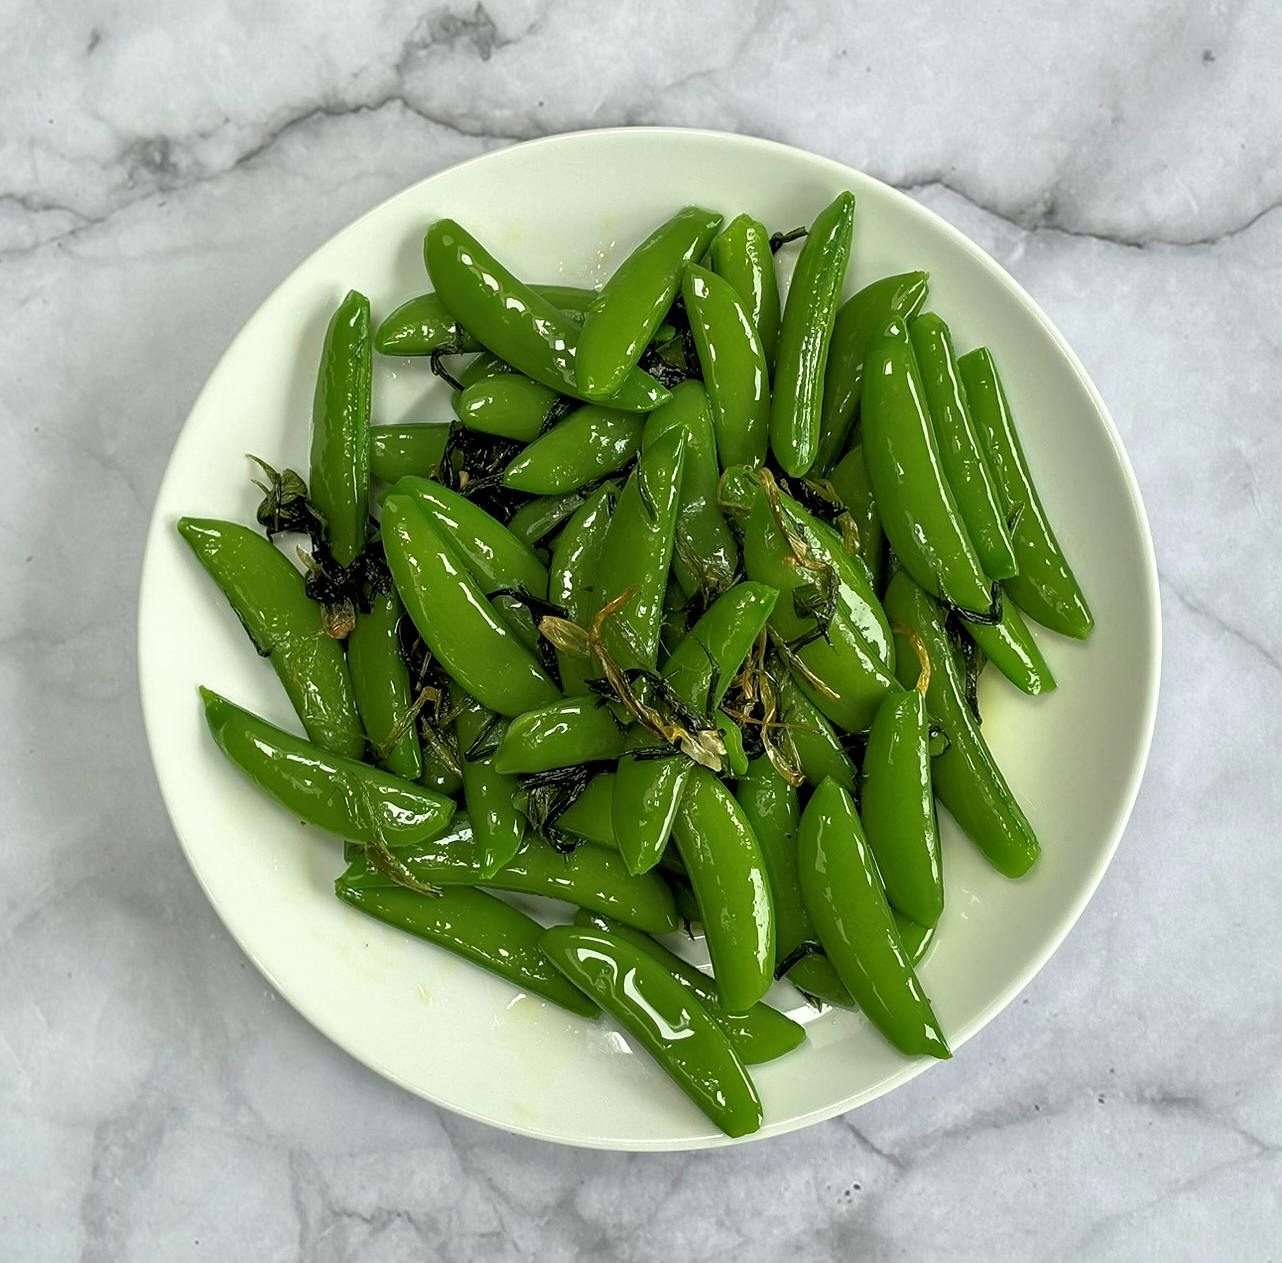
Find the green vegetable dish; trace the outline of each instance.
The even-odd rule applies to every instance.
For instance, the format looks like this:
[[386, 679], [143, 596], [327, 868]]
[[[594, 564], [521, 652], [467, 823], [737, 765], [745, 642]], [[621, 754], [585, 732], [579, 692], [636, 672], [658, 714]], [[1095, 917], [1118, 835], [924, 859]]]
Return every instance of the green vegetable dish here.
[[[1040, 695], [1056, 683], [1026, 618], [1070, 638], [1088, 636], [1094, 619], [1035, 488], [992, 350], [957, 351], [920, 270], [872, 279], [855, 293], [846, 271], [859, 221], [853, 195], [844, 191], [803, 230], [687, 205], [653, 230], [598, 290], [526, 283], [453, 219], [424, 225], [429, 288], [373, 323], [368, 299], [354, 290], [333, 311], [317, 371], [307, 475], [256, 460], [257, 526], [185, 517], [176, 526], [277, 674], [299, 720], [291, 733], [202, 688], [207, 725], [223, 754], [287, 813], [344, 839], [337, 896], [354, 909], [451, 951], [585, 1022], [614, 1021], [726, 1135], [744, 1136], [770, 1121], [748, 1067], [787, 1056], [806, 1040], [805, 1027], [768, 1003], [856, 1009], [904, 1056], [950, 1057], [948, 1036], [917, 969], [935, 941], [946, 892], [937, 803], [1001, 875], [1018, 879], [1038, 861], [1039, 842], [981, 733], [976, 683], [988, 660], [1020, 691]], [[377, 426], [376, 355], [412, 356], [451, 385], [454, 417], [437, 424]], [[577, 907], [572, 924], [528, 916], [531, 894]], [[675, 952], [701, 926], [711, 964], [705, 971]], [[795, 256], [791, 285], [780, 286], [779, 250]], [[494, 892], [519, 892], [521, 910]]]

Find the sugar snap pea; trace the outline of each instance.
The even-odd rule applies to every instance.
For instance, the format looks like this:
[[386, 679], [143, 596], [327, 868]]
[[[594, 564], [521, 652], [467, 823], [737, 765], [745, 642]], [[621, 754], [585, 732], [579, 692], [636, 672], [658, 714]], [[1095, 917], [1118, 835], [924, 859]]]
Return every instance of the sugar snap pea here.
[[625, 1027], [655, 1059], [663, 1070], [729, 1136], [743, 1136], [759, 1129], [763, 1109], [756, 1090], [722, 1026], [680, 981], [673, 977], [654, 957], [634, 944], [600, 930], [556, 925], [545, 932], [540, 945], [552, 964]]
[[772, 390], [769, 431], [771, 452], [785, 473], [795, 477], [808, 473], [818, 454], [824, 377], [833, 325], [851, 246], [855, 199], [851, 192], [842, 192], [816, 217], [802, 247], [787, 293], [778, 342]]
[[306, 596], [303, 577], [279, 550], [260, 534], [238, 524], [215, 519], [183, 517], [177, 524], [179, 532], [228, 600], [259, 654], [269, 659], [312, 741], [332, 752], [356, 759], [364, 754], [365, 743], [348, 668], [341, 645], [325, 632], [320, 607]]

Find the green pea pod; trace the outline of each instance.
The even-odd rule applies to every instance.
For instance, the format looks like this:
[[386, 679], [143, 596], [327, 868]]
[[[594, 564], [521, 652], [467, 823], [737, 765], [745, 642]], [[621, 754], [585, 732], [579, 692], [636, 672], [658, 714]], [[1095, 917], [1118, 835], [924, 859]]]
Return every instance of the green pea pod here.
[[[612, 793], [612, 829], [617, 847], [631, 873], [646, 873], [657, 864], [670, 837], [673, 823], [692, 765], [690, 760], [674, 750], [657, 757], [636, 757], [625, 753], [619, 760]], [[658, 738], [638, 727], [629, 736], [628, 749], [652, 750]]]
[[809, 472], [818, 454], [824, 377], [835, 316], [850, 251], [855, 201], [853, 193], [843, 192], [815, 218], [803, 245], [788, 290], [779, 336], [773, 383], [769, 432], [771, 451], [788, 476], [799, 477]]
[[770, 886], [776, 924], [776, 967], [796, 956], [786, 975], [803, 993], [842, 1007], [853, 1007], [854, 1002], [825, 956], [818, 952], [797, 956], [798, 949], [818, 939], [802, 898], [797, 869], [796, 832], [800, 814], [796, 790], [789, 785], [764, 755], [750, 762], [748, 770], [736, 783], [735, 796], [758, 841]]
[[577, 490], [567, 495], [540, 497], [531, 500], [517, 509], [506, 525], [508, 530], [525, 544], [533, 547], [552, 533], [583, 504], [586, 496], [582, 490]]
[[757, 333], [769, 366], [773, 366], [778, 338], [780, 318], [780, 296], [768, 232], [760, 221], [741, 213], [714, 240], [710, 248], [711, 264], [716, 273], [728, 281], [739, 295]]
[[890, 904], [922, 926], [933, 926], [939, 919], [944, 900], [939, 839], [932, 788], [928, 717], [924, 695], [915, 688], [885, 699], [870, 729], [862, 766], [861, 819]]
[[[384, 355], [421, 356], [437, 353], [464, 353], [480, 350], [480, 344], [469, 332], [456, 322], [437, 293], [427, 293], [412, 298], [395, 309], [379, 324], [374, 341], [375, 348]], [[598, 295], [595, 290], [561, 286], [532, 286], [533, 290], [571, 318], [581, 317]]]
[[650, 936], [605, 916], [580, 910], [573, 919], [576, 926], [600, 930], [627, 941], [653, 957], [707, 1009], [724, 1029], [732, 1044], [746, 1065], [760, 1064], [776, 1059], [797, 1047], [806, 1039], [804, 1027], [765, 1003], [759, 1003], [742, 1015], [726, 1014], [721, 1006], [713, 979], [695, 966], [669, 950]]
[[[777, 588], [781, 594], [769, 619], [804, 692], [832, 722], [852, 733], [866, 728], [885, 694], [898, 689], [897, 681], [886, 667], [883, 654], [870, 644], [863, 630], [852, 621], [851, 612], [862, 608], [860, 622], [870, 630], [878, 620], [863, 594], [848, 584], [854, 570], [810, 556], [809, 543], [804, 540], [809, 566], [798, 564], [798, 555], [779, 527], [782, 519], [794, 533], [800, 520], [775, 492], [768, 493], [760, 474], [738, 466], [726, 472], [723, 484], [723, 502], [747, 517], [742, 532], [743, 562], [749, 578]], [[826, 544], [820, 533], [809, 528], [809, 536], [818, 546]], [[871, 592], [865, 575], [863, 586]]]
[[467, 429], [525, 443], [533, 442], [539, 435], [559, 396], [556, 391], [515, 372], [485, 378], [466, 387], [459, 393], [454, 405], [459, 420]]
[[555, 827], [594, 844], [618, 850], [613, 827], [612, 812], [613, 791], [616, 775], [613, 771], [597, 773], [571, 804], [555, 821]]
[[522, 713], [511, 722], [494, 757], [494, 768], [506, 774], [530, 774], [597, 760], [618, 758], [625, 748], [626, 726], [615, 714], [610, 704], [597, 694], [566, 699]]
[[717, 710], [735, 676], [770, 618], [780, 593], [766, 584], [748, 581], [737, 584], [717, 599], [699, 619], [664, 663], [663, 676], [670, 688], [687, 707], [697, 713], [710, 715]]
[[759, 1130], [762, 1116], [761, 1101], [743, 1063], [717, 1019], [647, 951], [616, 936], [595, 929], [556, 926], [546, 931], [540, 943], [547, 957], [566, 977], [616, 1019], [649, 1053], [680, 1089], [726, 1134], [735, 1138]]
[[462, 778], [458, 771], [445, 760], [425, 739], [420, 743], [422, 748], [423, 770], [419, 778], [419, 782], [438, 793], [452, 797], [462, 789]]
[[797, 757], [798, 768], [812, 787], [829, 777], [853, 794], [856, 788], [856, 767], [837, 734], [823, 714], [804, 692], [793, 678], [787, 677], [778, 687], [778, 708]]
[[702, 383], [688, 379], [672, 387], [672, 399], [647, 417], [642, 438], [642, 451], [651, 447], [664, 435], [677, 428], [686, 432], [685, 455], [674, 537], [672, 572], [686, 597], [701, 591], [718, 591], [729, 585], [739, 565], [738, 547], [717, 503], [717, 485], [720, 471], [709, 400]]
[[542, 495], [566, 494], [619, 469], [632, 459], [640, 449], [643, 423], [636, 415], [599, 406], [586, 405], [577, 409], [532, 442], [511, 461], [504, 472], [503, 485], [512, 489]]
[[991, 585], [977, 557], [944, 474], [910, 338], [903, 322], [891, 323], [870, 347], [861, 408], [862, 444], [870, 483], [881, 514], [883, 529], [903, 567], [928, 591], [967, 611], [988, 612], [993, 600]]
[[921, 962], [934, 939], [937, 926], [923, 926], [911, 920], [897, 910], [893, 910], [895, 923], [905, 950], [914, 966]]
[[949, 1047], [911, 964], [884, 893], [878, 871], [850, 795], [829, 779], [816, 788], [802, 815], [798, 830], [798, 870], [803, 897], [825, 952], [842, 981], [871, 1022], [899, 1050], [907, 1055], [951, 1056]]
[[383, 503], [381, 531], [386, 558], [398, 591], [422, 640], [455, 681], [485, 706], [508, 716], [558, 701], [560, 693], [528, 649], [494, 609], [459, 557], [411, 496], [390, 494]]
[[1016, 573], [1016, 560], [996, 484], [979, 441], [962, 386], [948, 326], [938, 315], [929, 311], [910, 322], [909, 331], [923, 383], [927, 405], [945, 479], [954, 496], [966, 531], [987, 576], [1003, 580]]
[[615, 271], [585, 317], [576, 358], [577, 383], [585, 398], [608, 399], [619, 391], [673, 302], [685, 263], [702, 256], [721, 222], [721, 216], [690, 205], [676, 214], [641, 243]]
[[364, 547], [368, 520], [370, 395], [372, 370], [369, 301], [364, 295], [351, 290], [333, 314], [325, 336], [313, 403], [309, 485], [310, 497], [325, 519], [328, 547], [339, 565], [349, 566]]
[[1013, 521], [1011, 535], [1019, 572], [1005, 582], [1005, 588], [1020, 608], [1045, 626], [1069, 637], [1086, 638], [1093, 626], [1093, 617], [1084, 595], [1052, 529], [1034, 485], [991, 352], [983, 346], [963, 356], [958, 363], [978, 435], [995, 478], [1008, 522]]
[[268, 657], [311, 741], [332, 752], [357, 759], [364, 756], [365, 742], [348, 668], [340, 642], [325, 634], [320, 607], [306, 595], [303, 577], [279, 550], [258, 533], [233, 522], [185, 517], [178, 520], [178, 530], [227, 599], [260, 655]]
[[445, 424], [408, 424], [402, 425], [370, 427], [370, 472], [373, 478], [392, 484], [406, 475], [429, 476], [440, 467], [450, 427]]
[[696, 766], [692, 771], [674, 823], [673, 836], [697, 898], [721, 1002], [727, 1012], [744, 1013], [763, 997], [772, 979], [775, 951], [775, 927], [770, 892], [759, 845], [746, 818], [728, 789], [707, 768]]
[[871, 654], [889, 671], [894, 669], [894, 646], [886, 616], [876, 595], [868, 568], [848, 551], [840, 534], [776, 487], [768, 473], [751, 474], [739, 467], [726, 472], [723, 493], [731, 509], [750, 512], [745, 531], [752, 531], [754, 519], [767, 531], [773, 548], [786, 547], [786, 565], [795, 577], [786, 587], [794, 596], [776, 607], [778, 617], [771, 620], [781, 634], [790, 639], [803, 636], [814, 627], [815, 607], [841, 613], [866, 643]]
[[414, 721], [414, 698], [408, 666], [402, 651], [398, 627], [404, 609], [394, 592], [373, 594], [368, 612], [361, 611], [347, 641], [348, 660], [357, 707], [377, 763], [388, 771], [407, 780], [418, 780], [423, 771], [420, 744]]
[[[538, 838], [528, 838], [516, 856], [493, 875], [482, 874], [479, 850], [469, 822], [469, 828], [454, 828], [443, 840], [429, 839], [396, 850], [395, 857], [417, 881], [443, 886], [480, 885], [500, 890], [554, 898], [610, 916], [651, 933], [671, 933], [677, 926], [673, 894], [662, 877], [654, 873], [637, 876], [628, 875], [619, 856], [603, 847], [583, 845], [568, 853], [559, 852]], [[381, 886], [391, 880], [368, 865], [363, 875], [347, 877], [354, 884]]]
[[879, 594], [884, 591], [886, 563], [883, 531], [878, 507], [869, 482], [862, 444], [857, 442], [829, 473], [829, 480], [854, 524], [856, 552], [872, 576], [874, 591]]
[[860, 290], [839, 308], [835, 317], [825, 373], [818, 456], [814, 465], [819, 473], [829, 469], [844, 449], [859, 403], [863, 384], [865, 361], [873, 339], [892, 318], [910, 321], [923, 306], [928, 289], [928, 273], [910, 272], [880, 279]]
[[686, 269], [682, 293], [711, 405], [720, 464], [761, 464], [769, 444], [770, 406], [769, 374], [765, 354], [749, 313], [730, 282], [692, 263]]
[[[893, 577], [886, 594], [886, 609], [896, 623], [918, 636], [932, 666], [925, 702], [931, 715], [949, 737], [948, 747], [932, 761], [932, 777], [935, 794], [994, 867], [1008, 877], [1019, 877], [1033, 865], [1040, 850], [1035, 834], [993, 759], [966, 700], [964, 673], [944, 624], [944, 610], [902, 570]], [[907, 637], [896, 633], [900, 641], [899, 672], [904, 684], [915, 684], [919, 668]]]
[[516, 375], [514, 370], [503, 360], [487, 351], [482, 350], [470, 359], [468, 363], [457, 375], [459, 389], [452, 392], [452, 402], [455, 409], [464, 391], [480, 383], [508, 375]]
[[[522, 283], [456, 222], [445, 218], [434, 223], [425, 237], [424, 254], [429, 274], [448, 310], [488, 349], [527, 376], [571, 397], [585, 398], [577, 384], [575, 357], [579, 334], [577, 326], [550, 302]], [[633, 369], [607, 402], [622, 411], [648, 411], [666, 401], [669, 393], [640, 369]]]
[[686, 434], [682, 428], [662, 436], [640, 457], [617, 502], [601, 553], [598, 610], [619, 600], [619, 605], [605, 618], [602, 632], [606, 649], [620, 669], [642, 668], [653, 669], [656, 665], [683, 469]]
[[526, 819], [516, 808], [513, 799], [520, 785], [515, 778], [496, 770], [492, 754], [478, 749], [471, 758], [469, 754], [478, 741], [486, 740], [489, 745], [503, 737], [505, 726], [493, 713], [478, 705], [468, 705], [460, 711], [456, 720], [456, 732], [461, 758], [463, 788], [468, 816], [472, 824], [479, 867], [484, 877], [490, 877], [515, 857], [524, 838]]
[[749, 762], [744, 745], [742, 730], [736, 722], [723, 712], [717, 712], [714, 717], [714, 723], [721, 736], [725, 751], [724, 774], [729, 778], [736, 778], [746, 774]]
[[[565, 609], [567, 618], [586, 628], [598, 606], [596, 588], [600, 558], [614, 505], [615, 487], [606, 483], [591, 493], [576, 510], [556, 539], [549, 568], [548, 600]], [[562, 688], [570, 697], [587, 692], [587, 683], [596, 673], [593, 662], [557, 650], [557, 657]]]
[[1012, 599], [1003, 599], [1000, 620], [996, 625], [963, 620], [964, 630], [1002, 674], [1025, 693], [1036, 695], [1054, 690], [1056, 682], [1046, 660]]
[[600, 1009], [552, 967], [537, 945], [545, 927], [512, 906], [483, 891], [460, 887], [444, 890], [436, 897], [393, 886], [367, 887], [348, 885], [341, 876], [334, 885], [338, 898], [378, 920], [444, 948], [528, 991], [582, 1016], [595, 1017]]
[[503, 588], [522, 588], [535, 597], [546, 598], [548, 594], [548, 572], [531, 548], [474, 502], [435, 481], [417, 477], [405, 477], [395, 484], [390, 494], [410, 497], [438, 532], [446, 536], [478, 584], [487, 592]]
[[445, 828], [455, 809], [450, 800], [381, 770], [330, 752], [282, 730], [206, 688], [201, 688], [206, 720], [217, 744], [250, 780], [297, 818], [349, 839], [389, 846], [416, 842]]
[[[695, 714], [713, 716], [724, 737], [729, 770], [737, 774], [746, 768], [739, 729], [716, 711], [731, 682], [766, 623], [778, 593], [760, 584], [742, 583], [721, 596], [698, 621], [669, 657], [662, 672], [672, 692]], [[619, 849], [631, 872], [645, 872], [657, 864], [668, 840], [691, 764], [681, 756], [656, 758], [625, 755], [619, 762], [613, 800], [613, 827]], [[655, 738], [643, 732], [634, 734], [629, 746], [644, 749], [654, 746]]]

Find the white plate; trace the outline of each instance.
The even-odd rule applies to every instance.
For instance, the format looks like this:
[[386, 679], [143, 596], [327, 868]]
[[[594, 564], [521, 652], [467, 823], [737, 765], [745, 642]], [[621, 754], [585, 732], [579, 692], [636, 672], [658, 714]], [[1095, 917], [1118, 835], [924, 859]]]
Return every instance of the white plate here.
[[[598, 283], [638, 240], [680, 205], [695, 201], [731, 216], [746, 208], [776, 230], [806, 222], [843, 187], [859, 198], [849, 291], [887, 273], [923, 267], [931, 273], [930, 304], [949, 321], [960, 350], [985, 342], [994, 349], [1042, 496], [1096, 614], [1097, 628], [1086, 645], [1039, 633], [1060, 688], [1044, 699], [1026, 699], [989, 670], [982, 689], [986, 735], [1042, 840], [1043, 855], [1027, 879], [1001, 879], [947, 821], [943, 825], [947, 907], [921, 976], [955, 1050], [1014, 998], [1063, 938], [1100, 880], [1130, 813], [1149, 747], [1158, 687], [1160, 628], [1154, 554], [1134, 475], [1101, 399], [1071, 350], [1027, 295], [990, 257], [935, 215], [883, 184], [834, 162], [757, 138], [667, 129], [638, 129], [559, 136], [485, 155], [423, 181], [370, 212], [322, 246], [269, 297], [234, 340], [205, 385], [176, 444], [150, 524], [140, 598], [140, 678], [147, 733], [162, 792], [179, 838], [202, 887], [232, 935], [281, 994], [332, 1040], [382, 1075], [445, 1107], [523, 1134], [604, 1148], [677, 1149], [728, 1143], [660, 1072], [605, 1022], [587, 1023], [527, 995], [440, 950], [366, 919], [331, 895], [342, 862], [337, 841], [301, 826], [250, 786], [217, 751], [204, 728], [195, 685], [203, 682], [283, 725], [295, 724], [282, 690], [173, 528], [183, 512], [251, 521], [256, 500], [244, 452], [305, 471], [310, 400], [322, 333], [330, 311], [350, 286], [370, 295], [376, 319], [428, 285], [420, 254], [423, 231], [438, 216], [457, 217], [529, 280]], [[768, 1137], [846, 1111], [901, 1084], [931, 1063], [898, 1056], [858, 1014], [811, 1012], [786, 983], [770, 999], [808, 1025], [808, 1044], [780, 1061], [756, 1069]], [[375, 422], [446, 418], [449, 399], [421, 360], [376, 363]]]

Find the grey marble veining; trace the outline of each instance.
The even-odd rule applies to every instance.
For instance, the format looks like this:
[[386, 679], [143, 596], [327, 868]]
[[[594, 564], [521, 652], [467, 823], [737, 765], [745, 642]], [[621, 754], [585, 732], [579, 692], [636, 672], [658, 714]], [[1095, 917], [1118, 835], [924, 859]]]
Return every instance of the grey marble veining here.
[[[570, 3], [233, 5], [72, 3], [11, 3], [0, 18], [0, 429], [11, 475], [0, 511], [0, 703], [3, 707], [0, 920], [0, 1257], [28, 1260], [343, 1259], [1278, 1259], [1282, 1227], [1282, 884], [1277, 860], [1282, 736], [1282, 515], [1282, 285], [1282, 15], [1269, 3], [994, 6], [859, 4], [596, 6]], [[1114, 412], [1145, 492], [1163, 576], [1164, 690], [1150, 769], [1123, 847], [1077, 929], [1025, 994], [948, 1064], [846, 1118], [753, 1147], [696, 1156], [589, 1154], [513, 1138], [425, 1106], [347, 1059], [278, 1000], [221, 929], [182, 859], [155, 792], [138, 719], [134, 654], [135, 589], [145, 519], [171, 444], [200, 383], [233, 333], [286, 271], [352, 216], [417, 178], [491, 146], [555, 131], [627, 123], [677, 123], [759, 133], [832, 155], [905, 188], [982, 243], [1033, 293], [1078, 350]]]

